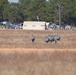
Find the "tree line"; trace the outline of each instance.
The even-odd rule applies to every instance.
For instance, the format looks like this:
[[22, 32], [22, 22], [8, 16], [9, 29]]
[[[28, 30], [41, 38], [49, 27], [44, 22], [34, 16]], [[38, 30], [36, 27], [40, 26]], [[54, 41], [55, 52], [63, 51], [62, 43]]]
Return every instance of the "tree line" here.
[[39, 20], [36, 18], [39, 18], [40, 21], [46, 21], [51, 22], [49, 21], [57, 23], [57, 24], [61, 23], [59, 24], [68, 24], [75, 25], [76, 23], [75, 19], [76, 21], [76, 0], [19, 0], [19, 2], [17, 3], [11, 3], [7, 1], [9, 0], [0, 0], [0, 21], [8, 21], [13, 23], [14, 22], [32, 21], [36, 21]]

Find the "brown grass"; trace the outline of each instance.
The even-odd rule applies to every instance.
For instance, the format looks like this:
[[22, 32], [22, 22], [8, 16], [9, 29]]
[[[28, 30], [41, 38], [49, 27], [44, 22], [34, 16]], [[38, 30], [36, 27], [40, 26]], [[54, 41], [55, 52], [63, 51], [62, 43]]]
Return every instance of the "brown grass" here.
[[64, 52], [55, 51], [53, 52], [31, 52], [27, 53], [15, 52], [11, 53], [13, 52], [8, 53], [10, 52], [3, 53], [0, 53], [0, 75], [75, 75], [76, 73], [76, 52], [66, 52], [68, 51]]
[[[62, 31], [58, 30], [52, 31], [33, 31], [19, 30], [0, 30], [0, 48], [35, 48], [40, 49], [49, 48], [58, 49], [56, 48], [61, 49], [67, 48], [68, 50], [69, 48], [72, 49], [76, 49], [76, 31]], [[61, 40], [56, 44], [54, 42], [52, 43], [49, 42], [48, 45], [44, 40], [45, 36], [49, 34], [59, 34], [61, 36]], [[33, 44], [30, 40], [30, 37], [32, 33], [36, 36], [36, 39], [34, 43]]]
[[[54, 31], [34, 31], [18, 30], [0, 30], [0, 75], [75, 75], [76, 73], [76, 31], [58, 31], [60, 30]], [[44, 37], [49, 34], [59, 34], [61, 36], [61, 40], [57, 44], [53, 43], [48, 43], [48, 44], [44, 42]], [[30, 40], [29, 41], [30, 36], [32, 33], [36, 35], [36, 41], [32, 44]]]

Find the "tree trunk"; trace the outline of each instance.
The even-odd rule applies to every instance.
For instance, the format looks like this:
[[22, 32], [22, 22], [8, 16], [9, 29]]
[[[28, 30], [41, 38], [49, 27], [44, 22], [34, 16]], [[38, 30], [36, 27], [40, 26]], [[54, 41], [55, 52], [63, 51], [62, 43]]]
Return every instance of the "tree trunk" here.
[[61, 6], [59, 4], [59, 24], [61, 30]]

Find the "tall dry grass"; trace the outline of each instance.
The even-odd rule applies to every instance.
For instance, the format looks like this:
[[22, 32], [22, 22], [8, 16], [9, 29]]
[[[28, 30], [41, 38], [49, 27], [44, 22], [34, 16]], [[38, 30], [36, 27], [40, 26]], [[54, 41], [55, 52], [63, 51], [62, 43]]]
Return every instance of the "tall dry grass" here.
[[[39, 31], [25, 30], [14, 30], [8, 29], [10, 30], [0, 30], [0, 48], [41, 48], [39, 49], [44, 48], [72, 48], [70, 49], [74, 48], [75, 50], [76, 46], [75, 47], [76, 44], [76, 31], [63, 31], [65, 30], [61, 31], [63, 30], [48, 31], [47, 30], [45, 31]], [[49, 42], [48, 45], [44, 40], [45, 36], [49, 35], [47, 34], [55, 34], [53, 35], [58, 34], [61, 36], [61, 40], [56, 44], [53, 42], [54, 43]], [[36, 39], [34, 43], [31, 42], [30, 38], [31, 34], [34, 34], [36, 37]]]
[[0, 75], [75, 75], [76, 73], [76, 53], [72, 52], [48, 52], [44, 53], [46, 52], [34, 53], [35, 52], [27, 53], [11, 53], [7, 52], [9, 53], [0, 53]]

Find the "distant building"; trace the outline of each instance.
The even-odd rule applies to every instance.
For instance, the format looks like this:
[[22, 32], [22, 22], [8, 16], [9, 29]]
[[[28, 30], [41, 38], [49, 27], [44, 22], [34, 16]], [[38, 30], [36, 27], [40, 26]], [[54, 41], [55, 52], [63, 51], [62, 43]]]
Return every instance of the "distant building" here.
[[45, 30], [45, 22], [43, 21], [24, 21], [23, 24], [23, 29], [28, 30]]

